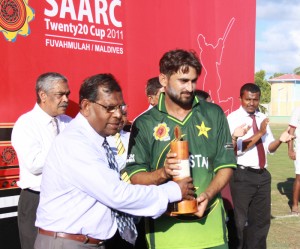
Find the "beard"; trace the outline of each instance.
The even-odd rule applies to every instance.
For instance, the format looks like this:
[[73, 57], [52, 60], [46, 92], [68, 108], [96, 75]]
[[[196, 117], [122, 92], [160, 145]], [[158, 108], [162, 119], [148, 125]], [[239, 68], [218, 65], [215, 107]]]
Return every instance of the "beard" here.
[[[166, 93], [173, 102], [179, 106], [180, 106], [185, 109], [188, 108], [190, 108], [193, 102], [194, 96], [193, 92], [182, 92], [178, 94], [172, 89], [168, 89], [167, 91], [166, 89]], [[188, 97], [184, 97], [183, 94], [187, 95], [191, 95]]]

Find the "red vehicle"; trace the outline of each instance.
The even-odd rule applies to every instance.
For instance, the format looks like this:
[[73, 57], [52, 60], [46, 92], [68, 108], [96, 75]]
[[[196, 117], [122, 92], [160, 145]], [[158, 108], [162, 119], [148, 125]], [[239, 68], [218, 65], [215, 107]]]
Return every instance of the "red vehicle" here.
[[98, 73], [112, 73], [121, 84], [125, 100], [129, 107], [129, 121], [149, 107], [145, 93], [145, 86], [147, 79], [158, 75], [158, 63], [163, 53], [169, 50], [179, 48], [196, 50], [203, 65], [202, 74], [197, 84], [198, 88], [209, 92], [214, 102], [220, 105], [227, 114], [239, 105], [238, 98], [240, 85], [246, 82], [254, 82], [255, 1], [249, 0], [201, 0], [154, 0], [150, 1], [94, 0], [0, 0], [0, 46], [1, 50], [0, 85], [0, 232], [1, 248], [19, 248], [17, 224], [17, 203], [20, 190], [16, 183], [18, 179], [18, 162], [16, 154], [10, 143], [10, 137], [13, 125], [19, 116], [33, 108], [35, 101], [35, 81], [40, 74], [50, 71], [59, 72], [68, 78], [71, 91], [68, 115], [75, 116], [78, 111], [78, 93], [80, 84], [86, 77]]

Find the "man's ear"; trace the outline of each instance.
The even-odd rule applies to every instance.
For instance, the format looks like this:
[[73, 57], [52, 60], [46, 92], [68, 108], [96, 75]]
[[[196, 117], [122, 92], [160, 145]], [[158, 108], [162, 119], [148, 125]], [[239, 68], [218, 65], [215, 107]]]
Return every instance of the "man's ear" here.
[[167, 75], [161, 73], [159, 74], [159, 78], [160, 84], [164, 87], [166, 87], [168, 80], [168, 79]]
[[83, 99], [80, 104], [80, 111], [83, 116], [88, 117], [90, 115], [91, 109], [91, 102], [89, 100], [85, 99]]
[[47, 96], [46, 92], [45, 92], [41, 90], [38, 94], [40, 98], [42, 103], [45, 103]]
[[153, 106], [153, 96], [149, 95], [150, 96], [147, 96], [149, 104]]

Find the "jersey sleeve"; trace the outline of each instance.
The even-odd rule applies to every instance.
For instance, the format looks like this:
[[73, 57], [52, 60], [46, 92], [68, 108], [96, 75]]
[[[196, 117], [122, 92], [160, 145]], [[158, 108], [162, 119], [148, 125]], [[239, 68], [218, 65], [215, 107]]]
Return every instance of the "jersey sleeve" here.
[[139, 172], [145, 172], [150, 171], [150, 151], [149, 138], [151, 135], [149, 130], [147, 118], [142, 115], [136, 119], [132, 126], [131, 131], [129, 142], [127, 159], [125, 171], [129, 177], [129, 178], [133, 175]]
[[222, 168], [236, 168], [236, 158], [234, 152], [234, 148], [233, 148], [231, 135], [227, 119], [223, 111], [219, 111], [218, 114], [218, 124], [219, 122], [218, 128], [219, 126], [217, 137], [217, 153], [214, 160], [214, 166], [215, 164], [214, 170], [215, 172]]

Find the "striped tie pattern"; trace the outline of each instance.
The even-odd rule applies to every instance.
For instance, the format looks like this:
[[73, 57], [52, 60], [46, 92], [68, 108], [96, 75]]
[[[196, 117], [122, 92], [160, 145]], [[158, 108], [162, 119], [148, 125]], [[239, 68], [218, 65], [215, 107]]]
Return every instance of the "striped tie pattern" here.
[[120, 133], [117, 133], [115, 136], [116, 141], [117, 153], [118, 155], [122, 155], [125, 151], [125, 148], [122, 142], [120, 137]]
[[[120, 236], [125, 240], [134, 245], [137, 237], [137, 232], [136, 227], [134, 223], [133, 216], [130, 215], [116, 210], [112, 209], [112, 214], [116, 219], [119, 232]], [[117, 171], [119, 173], [116, 160], [112, 150], [111, 149], [106, 139], [105, 139], [102, 146], [104, 147], [110, 168], [113, 170]]]

